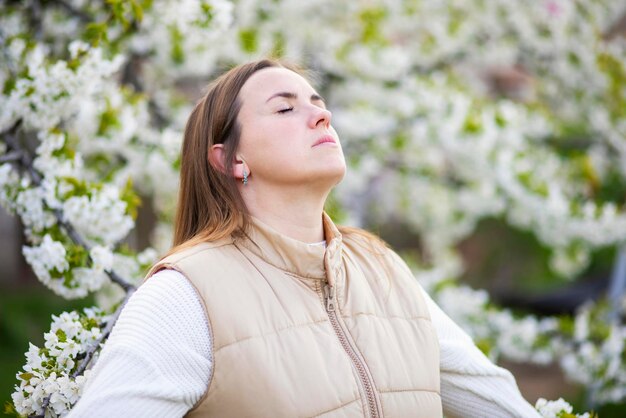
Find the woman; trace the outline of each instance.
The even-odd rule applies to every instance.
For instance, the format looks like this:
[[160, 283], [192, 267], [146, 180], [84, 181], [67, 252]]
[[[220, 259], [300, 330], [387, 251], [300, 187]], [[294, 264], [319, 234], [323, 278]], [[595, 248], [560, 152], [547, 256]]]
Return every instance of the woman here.
[[263, 60], [238, 66], [217, 79], [193, 111], [186, 126], [182, 155], [180, 196], [175, 229], [175, 248], [149, 272], [149, 278], [128, 302], [91, 375], [82, 398], [71, 416], [158, 416], [281, 417], [313, 416], [336, 417], [442, 417], [533, 417], [539, 414], [523, 400], [510, 373], [491, 364], [463, 333], [422, 290], [402, 260], [376, 238], [360, 230], [336, 227], [322, 209], [329, 192], [345, 175], [344, 155], [323, 100], [299, 73], [275, 61]]

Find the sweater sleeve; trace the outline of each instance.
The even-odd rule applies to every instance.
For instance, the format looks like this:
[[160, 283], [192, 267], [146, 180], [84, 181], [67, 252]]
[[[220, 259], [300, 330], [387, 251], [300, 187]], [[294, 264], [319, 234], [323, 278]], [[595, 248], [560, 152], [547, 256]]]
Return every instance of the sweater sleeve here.
[[426, 292], [422, 289], [440, 345], [440, 357], [441, 391], [444, 413], [449, 418], [459, 417], [468, 418], [490, 417], [495, 418], [530, 418], [540, 417], [537, 411], [522, 396], [511, 373], [504, 369], [493, 364], [475, 345], [470, 337], [439, 308]]
[[204, 310], [193, 288], [181, 273], [171, 270], [164, 270], [155, 274], [138, 289], [125, 306], [87, 381], [82, 397], [70, 413], [68, 417], [181, 417], [198, 402], [205, 391], [211, 374], [212, 364], [211, 341]]

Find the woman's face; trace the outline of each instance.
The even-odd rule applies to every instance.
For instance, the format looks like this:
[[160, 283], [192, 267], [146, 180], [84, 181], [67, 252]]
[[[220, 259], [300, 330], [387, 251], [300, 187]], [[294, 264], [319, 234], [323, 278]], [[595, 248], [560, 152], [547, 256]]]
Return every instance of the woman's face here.
[[329, 190], [343, 178], [346, 169], [344, 156], [337, 134], [331, 125], [331, 114], [326, 108], [323, 100], [303, 77], [293, 71], [279, 67], [271, 67], [256, 72], [244, 84], [239, 94], [241, 105], [238, 121], [241, 127], [241, 137], [238, 153], [246, 162], [251, 172], [251, 182], [272, 186], [298, 185], [325, 186]]

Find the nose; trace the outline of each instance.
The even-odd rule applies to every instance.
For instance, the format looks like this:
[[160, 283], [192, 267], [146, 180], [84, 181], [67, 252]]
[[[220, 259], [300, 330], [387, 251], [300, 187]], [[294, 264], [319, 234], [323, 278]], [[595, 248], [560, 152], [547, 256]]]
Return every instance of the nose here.
[[326, 128], [330, 127], [332, 117], [332, 113], [328, 110], [317, 106], [313, 106], [313, 110], [309, 122], [309, 126], [312, 128], [316, 128], [321, 124]]

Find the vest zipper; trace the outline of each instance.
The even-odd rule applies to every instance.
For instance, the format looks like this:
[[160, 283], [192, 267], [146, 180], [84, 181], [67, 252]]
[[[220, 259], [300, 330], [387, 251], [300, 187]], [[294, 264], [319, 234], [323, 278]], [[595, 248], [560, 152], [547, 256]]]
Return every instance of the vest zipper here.
[[373, 383], [366, 366], [352, 346], [340, 324], [336, 309], [336, 303], [334, 289], [332, 285], [325, 284], [324, 289], [324, 293], [326, 308], [331, 324], [342, 346], [350, 358], [359, 376], [365, 393], [370, 417], [377, 418], [380, 416], [376, 398], [375, 396]]

